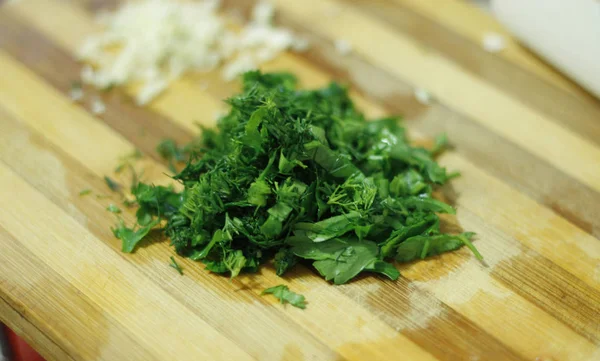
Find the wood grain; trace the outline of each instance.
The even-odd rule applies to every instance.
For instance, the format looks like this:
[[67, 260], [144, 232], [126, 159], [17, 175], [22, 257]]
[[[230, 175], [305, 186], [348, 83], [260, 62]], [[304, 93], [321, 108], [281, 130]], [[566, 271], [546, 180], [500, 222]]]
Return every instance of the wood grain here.
[[[185, 141], [198, 131], [196, 124], [214, 125], [214, 113], [224, 107], [220, 100], [236, 91], [237, 83], [223, 83], [217, 74], [193, 75], [181, 79], [147, 108], [133, 106], [134, 88], [105, 94], [86, 88], [86, 103], [73, 104], [66, 95], [80, 68], [73, 55], [86, 35], [97, 31], [92, 12], [114, 4], [97, 1], [29, 0], [0, 8], [0, 187], [0, 202], [14, 206], [0, 209], [0, 319], [22, 334], [50, 360], [144, 360], [172, 358], [314, 360], [365, 359], [450, 360], [600, 360], [600, 250], [600, 208], [597, 133], [598, 102], [513, 43], [499, 56], [482, 53], [477, 42], [480, 30], [493, 22], [465, 5], [452, 1], [436, 10], [435, 1], [380, 1], [368, 5], [361, 1], [278, 1], [279, 21], [308, 35], [314, 47], [304, 55], [286, 54], [265, 66], [265, 70], [293, 70], [307, 87], [319, 86], [334, 78], [351, 83], [356, 101], [370, 114], [404, 113], [413, 136], [424, 140], [445, 129], [458, 147], [441, 158], [441, 163], [464, 174], [442, 193], [459, 207], [457, 218], [444, 218], [445, 226], [477, 231], [477, 244], [490, 267], [482, 267], [465, 249], [423, 262], [399, 266], [404, 277], [396, 283], [369, 276], [340, 287], [332, 287], [303, 266], [282, 280], [270, 268], [232, 281], [208, 273], [190, 260], [177, 260], [184, 268], [184, 278], [166, 266], [173, 252], [159, 235], [132, 255], [123, 255], [110, 230], [116, 219], [104, 209], [120, 197], [109, 194], [101, 178], [112, 173], [119, 158], [138, 147], [147, 155], [138, 165], [150, 182], [168, 183], [167, 170], [153, 148], [163, 136]], [[310, 306], [304, 311], [283, 307], [259, 295], [264, 288], [283, 283], [306, 296]], [[429, 88], [439, 101], [430, 106], [419, 104], [412, 96], [413, 87]], [[341, 59], [331, 44], [340, 37], [352, 42], [355, 52]], [[87, 111], [91, 98], [100, 96], [107, 104], [107, 113], [95, 117]], [[540, 95], [534, 96], [504, 78], [525, 82]], [[84, 187], [109, 198], [77, 196]], [[249, 0], [225, 4], [248, 10]], [[124, 209], [125, 221], [133, 222], [133, 210]], [[338, 16], [327, 15], [332, 6], [343, 9]], [[200, 89], [199, 80], [210, 82], [207, 92]], [[483, 67], [497, 68], [499, 74], [492, 74]]]

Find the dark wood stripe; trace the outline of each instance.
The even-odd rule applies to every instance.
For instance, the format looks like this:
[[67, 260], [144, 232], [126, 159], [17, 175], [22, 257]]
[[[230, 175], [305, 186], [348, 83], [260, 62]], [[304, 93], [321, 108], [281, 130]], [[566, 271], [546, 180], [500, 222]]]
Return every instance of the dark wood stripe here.
[[[106, 194], [106, 186], [103, 180], [95, 176], [84, 166], [53, 144], [37, 132], [19, 123], [0, 108], [0, 122], [3, 130], [0, 134], [0, 141], [8, 143], [10, 138], [22, 139], [25, 134], [30, 144], [27, 151], [4, 152], [0, 154], [0, 159], [24, 180], [85, 227], [96, 237], [111, 248], [114, 252], [137, 268], [167, 293], [217, 330], [252, 355], [254, 350], [248, 348], [247, 342], [241, 342], [239, 329], [228, 327], [223, 322], [223, 317], [213, 306], [209, 312], [206, 304], [223, 305], [223, 294], [236, 294], [231, 297], [240, 302], [259, 302], [267, 304], [268, 300], [256, 296], [250, 281], [239, 279], [231, 281], [225, 277], [219, 277], [204, 270], [202, 266], [190, 261], [190, 266], [185, 269], [186, 277], [191, 277], [205, 288], [214, 291], [203, 296], [210, 301], [201, 305], [190, 301], [188, 290], [179, 288], [176, 283], [171, 282], [152, 267], [147, 267], [147, 263], [157, 259], [168, 259], [167, 255], [173, 252], [161, 233], [155, 232], [149, 242], [142, 246], [143, 251], [137, 251], [135, 257], [122, 253], [120, 241], [113, 236], [111, 228], [114, 224], [105, 208], [111, 203], [120, 204], [120, 196], [111, 193], [109, 199], [97, 199], [95, 194]], [[282, 308], [270, 308], [268, 312], [263, 313], [261, 321], [269, 324], [271, 332], [281, 335], [282, 333], [293, 334], [304, 340], [309, 340], [321, 354], [344, 359], [320, 340], [287, 317], [286, 310]], [[72, 194], [66, 198], [56, 186], [56, 182], [47, 179], [42, 182], [36, 174], [36, 165], [46, 154], [50, 154], [63, 165], [66, 185]], [[126, 224], [132, 224], [135, 219], [135, 210], [121, 206]], [[226, 309], [229, 313], [246, 312], [243, 308], [232, 306]], [[93, 194], [83, 197], [77, 195], [81, 189], [91, 189]], [[154, 242], [162, 242], [152, 247], [146, 247]], [[79, 215], [85, 216], [89, 221], [82, 220]]]
[[[59, 91], [68, 96], [72, 83], [80, 79], [81, 64], [75, 61], [72, 55], [37, 31], [28, 26], [25, 21], [20, 19], [15, 15], [9, 15], [4, 12], [0, 12], [0, 46], [10, 54]], [[92, 87], [84, 86], [85, 96], [83, 105], [86, 109], [90, 109], [92, 100], [98, 96], [106, 104], [106, 112], [98, 117], [115, 130], [133, 143], [135, 147], [157, 160], [161, 160], [155, 150], [158, 143], [165, 138], [167, 133], [178, 142], [185, 143], [192, 139], [192, 135], [187, 131], [178, 127], [174, 129], [166, 117], [134, 104], [132, 99], [120, 89], [114, 89], [109, 92], [98, 91]]]
[[[374, 281], [370, 278], [374, 275], [367, 275], [358, 280], [338, 287], [343, 293], [356, 300], [374, 314], [378, 315], [382, 320], [398, 330], [413, 342], [426, 350], [439, 360], [446, 360], [450, 361], [475, 359], [496, 360], [525, 360], [508, 346], [451, 308], [437, 300], [435, 296], [423, 290], [412, 287], [410, 281], [404, 278], [394, 281], [384, 280], [380, 278], [376, 281], [381, 287], [374, 292], [370, 291]], [[416, 312], [431, 312], [430, 317], [412, 315]], [[409, 299], [416, 293], [418, 294], [418, 305]]]
[[[129, 353], [147, 360], [156, 359], [126, 333], [119, 328], [116, 320], [99, 309], [91, 300], [45, 264], [32, 253], [23, 252], [21, 242], [0, 225], [0, 237], [6, 250], [11, 249], [19, 255], [19, 259], [12, 259], [8, 262], [3, 262], [1, 268], [6, 272], [20, 272], [24, 270], [35, 270], [43, 281], [35, 284], [14, 294], [4, 293], [4, 286], [0, 295], [0, 302], [4, 302], [24, 319], [19, 324], [27, 327], [27, 323], [36, 329], [32, 331], [43, 336], [55, 346], [41, 344], [40, 340], [32, 340], [34, 345], [40, 346], [40, 351], [50, 353], [56, 346], [57, 350], [75, 360], [93, 359], [100, 358], [104, 348], [109, 340], [116, 338], [126, 342], [131, 348]], [[59, 322], [60, 314], [49, 316], [48, 312], [60, 310], [61, 299], [74, 299], [78, 302], [69, 302], [68, 317], [72, 320], [68, 323]], [[87, 331], [77, 332], [70, 327], [74, 321], [87, 326]], [[89, 344], [89, 338], [92, 332], [95, 340], [101, 340], [101, 344]], [[26, 291], [26, 297], [21, 293]], [[54, 317], [49, 319], [44, 317]]]
[[438, 52], [458, 65], [463, 69], [500, 89], [520, 101], [546, 115], [553, 120], [592, 142], [600, 145], [600, 101], [583, 89], [579, 94], [574, 94], [562, 89], [508, 60], [485, 51], [480, 43], [476, 43], [458, 34], [453, 30], [417, 13], [408, 7], [394, 0], [344, 0], [362, 13], [367, 13], [428, 48], [429, 51]]

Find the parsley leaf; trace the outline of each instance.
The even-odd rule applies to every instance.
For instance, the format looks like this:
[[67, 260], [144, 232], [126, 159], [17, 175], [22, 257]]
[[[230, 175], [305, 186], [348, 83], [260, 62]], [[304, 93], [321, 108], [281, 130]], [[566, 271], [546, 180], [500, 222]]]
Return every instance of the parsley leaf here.
[[[398, 271], [391, 271], [389, 267], [383, 265], [384, 262], [378, 258], [378, 248], [376, 243], [369, 241], [361, 241], [352, 237], [348, 237], [343, 239], [339, 238], [317, 243], [305, 237], [293, 237], [289, 239], [289, 243], [292, 247], [292, 251], [298, 256], [302, 258], [316, 260], [312, 264], [326, 280], [333, 280], [335, 284], [344, 284], [364, 270], [381, 273], [392, 279], [397, 279], [399, 275]], [[390, 264], [391, 268], [396, 269]]]
[[298, 308], [305, 309], [306, 305], [305, 296], [297, 294], [289, 290], [288, 286], [284, 285], [279, 285], [264, 290], [261, 294], [263, 295], [267, 294], [271, 294], [280, 300], [281, 304], [289, 303], [293, 306]]
[[107, 208], [107, 211], [117, 214], [121, 213], [121, 209], [115, 205], [114, 204], [110, 204]]
[[109, 177], [107, 176], [104, 177], [105, 182], [111, 191], [116, 192], [122, 191], [121, 190], [122, 186], [118, 183]]
[[136, 231], [136, 229], [126, 227], [122, 219], [119, 223], [115, 228], [111, 229], [116, 238], [122, 240], [122, 251], [126, 253], [132, 253], [137, 244], [148, 234], [153, 227], [157, 225], [161, 221], [158, 219], [153, 220], [145, 226], [139, 227]]

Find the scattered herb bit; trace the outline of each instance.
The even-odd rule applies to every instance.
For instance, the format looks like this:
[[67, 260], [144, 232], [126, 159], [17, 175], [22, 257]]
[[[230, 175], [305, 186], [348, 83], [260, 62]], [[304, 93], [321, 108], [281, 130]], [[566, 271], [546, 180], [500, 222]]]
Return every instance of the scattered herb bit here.
[[71, 84], [69, 92], [69, 95], [72, 101], [79, 101], [84, 98], [84, 94], [81, 82], [77, 81], [73, 81]]
[[[447, 143], [446, 136], [439, 137], [433, 150], [412, 146], [398, 118], [390, 117], [368, 121], [355, 107], [345, 88], [335, 83], [317, 90], [297, 90], [295, 77], [289, 74], [268, 74], [249, 72], [244, 75], [243, 92], [227, 100], [232, 110], [218, 120], [217, 130], [205, 129], [192, 146], [179, 147], [172, 140], [161, 143], [158, 150], [163, 156], [176, 161], [186, 158], [186, 165], [174, 178], [184, 184], [184, 190], [178, 193], [172, 188], [134, 182], [132, 193], [138, 205], [137, 230], [126, 228], [121, 222], [114, 234], [122, 240], [124, 251], [131, 252], [137, 243], [162, 220], [166, 221], [165, 232], [178, 254], [203, 262], [208, 271], [236, 276], [241, 272], [256, 272], [261, 264], [273, 258], [277, 274], [281, 276], [298, 263], [309, 263], [326, 279], [338, 284], [348, 282], [362, 272], [378, 273], [394, 280], [401, 274], [390, 261], [409, 262], [468, 246], [477, 257], [482, 258], [471, 242], [473, 233], [454, 235], [441, 233], [438, 213], [455, 214], [455, 208], [432, 197], [432, 191], [456, 175], [439, 166], [433, 157], [444, 149]], [[285, 296], [284, 288], [267, 291]]]
[[432, 156], [435, 156], [440, 154], [446, 150], [449, 146], [449, 142], [446, 133], [442, 133], [435, 138], [435, 143], [431, 151]]
[[102, 199], [109, 198], [109, 196], [108, 195], [98, 194], [96, 196], [97, 199]]
[[123, 205], [124, 205], [129, 208], [133, 207], [137, 205], [137, 202], [134, 200], [125, 199], [124, 201], [123, 199]]
[[116, 192], [120, 192], [122, 187], [121, 185], [109, 177], [105, 175], [104, 179], [107, 185], [111, 191]]
[[79, 192], [80, 197], [81, 196], [83, 196], [88, 195], [92, 193], [92, 190], [90, 189], [85, 189]]
[[71, 82], [70, 87], [72, 90], [75, 89], [80, 89], [82, 88], [82, 84], [81, 81], [77, 80]]
[[112, 83], [110, 83], [106, 86], [100, 89], [104, 92], [109, 92], [115, 88], [116, 84], [111, 82]]
[[115, 169], [115, 173], [119, 173], [123, 171], [125, 168], [130, 167], [132, 170], [132, 163], [137, 160], [141, 159], [143, 155], [139, 149], [135, 149], [131, 154], [126, 155], [121, 158], [118, 165]]
[[281, 304], [289, 303], [293, 306], [298, 308], [305, 309], [306, 307], [305, 296], [297, 294], [289, 290], [288, 286], [284, 285], [279, 285], [264, 290], [261, 294], [263, 295], [267, 294], [271, 294], [280, 300]]
[[156, 149], [158, 153], [161, 157], [169, 162], [169, 168], [173, 173], [177, 173], [177, 170], [174, 163], [182, 163], [186, 161], [189, 157], [186, 147], [179, 147], [175, 141], [171, 139], [165, 139], [158, 145]]
[[121, 213], [121, 209], [115, 205], [114, 204], [110, 204], [107, 208], [107, 211], [117, 214]]
[[136, 246], [150, 231], [153, 227], [159, 224], [160, 220], [156, 219], [148, 223], [144, 226], [140, 226], [136, 229], [126, 227], [122, 219], [121, 220], [117, 227], [112, 229], [113, 233], [117, 238], [122, 240], [122, 251], [126, 253], [132, 253]]
[[181, 275], [183, 275], [183, 270], [180, 266], [175, 260], [173, 256], [170, 257], [171, 263], [168, 265], [173, 268]]

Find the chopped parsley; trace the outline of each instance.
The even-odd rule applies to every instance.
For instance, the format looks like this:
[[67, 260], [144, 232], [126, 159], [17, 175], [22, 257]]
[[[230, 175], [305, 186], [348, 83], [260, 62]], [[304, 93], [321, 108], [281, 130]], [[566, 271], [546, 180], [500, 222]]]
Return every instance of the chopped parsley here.
[[104, 177], [105, 182], [111, 191], [116, 192], [122, 191], [121, 190], [122, 186], [117, 182], [111, 178], [107, 176]]
[[279, 285], [264, 290], [261, 295], [271, 294], [280, 300], [280, 303], [283, 304], [289, 303], [293, 306], [298, 308], [305, 309], [306, 307], [305, 296], [297, 294], [289, 290], [288, 286], [284, 285]]
[[107, 208], [107, 211], [117, 214], [121, 213], [121, 209], [115, 205], [114, 204], [110, 204]]
[[[392, 262], [409, 262], [454, 250], [464, 245], [471, 249], [477, 258], [482, 258], [471, 242], [474, 233], [446, 234], [441, 231], [438, 213], [455, 214], [453, 207], [432, 197], [432, 191], [457, 175], [446, 171], [433, 158], [449, 144], [445, 136], [438, 137], [432, 149], [412, 146], [399, 118], [391, 117], [369, 120], [355, 108], [346, 88], [334, 83], [317, 90], [297, 90], [295, 76], [283, 73], [264, 74], [256, 71], [244, 74], [243, 92], [227, 100], [231, 111], [219, 119], [217, 129], [205, 129], [192, 146], [179, 147], [172, 141], [162, 142], [157, 151], [171, 163], [185, 161], [185, 167], [172, 178], [183, 184], [184, 189], [178, 192], [171, 188], [135, 182], [131, 190], [138, 206], [136, 227], [128, 228], [121, 222], [113, 231], [123, 242], [123, 251], [131, 252], [153, 227], [165, 220], [164, 230], [178, 254], [204, 263], [208, 271], [236, 276], [242, 272], [256, 272], [261, 265], [273, 258], [277, 275], [283, 275], [298, 263], [309, 264], [326, 279], [336, 284], [346, 283], [362, 272], [378, 273], [395, 281], [400, 274]], [[296, 305], [303, 305], [304, 299], [292, 293], [283, 285], [264, 291]], [[107, 184], [113, 191], [120, 188], [106, 177]]]

